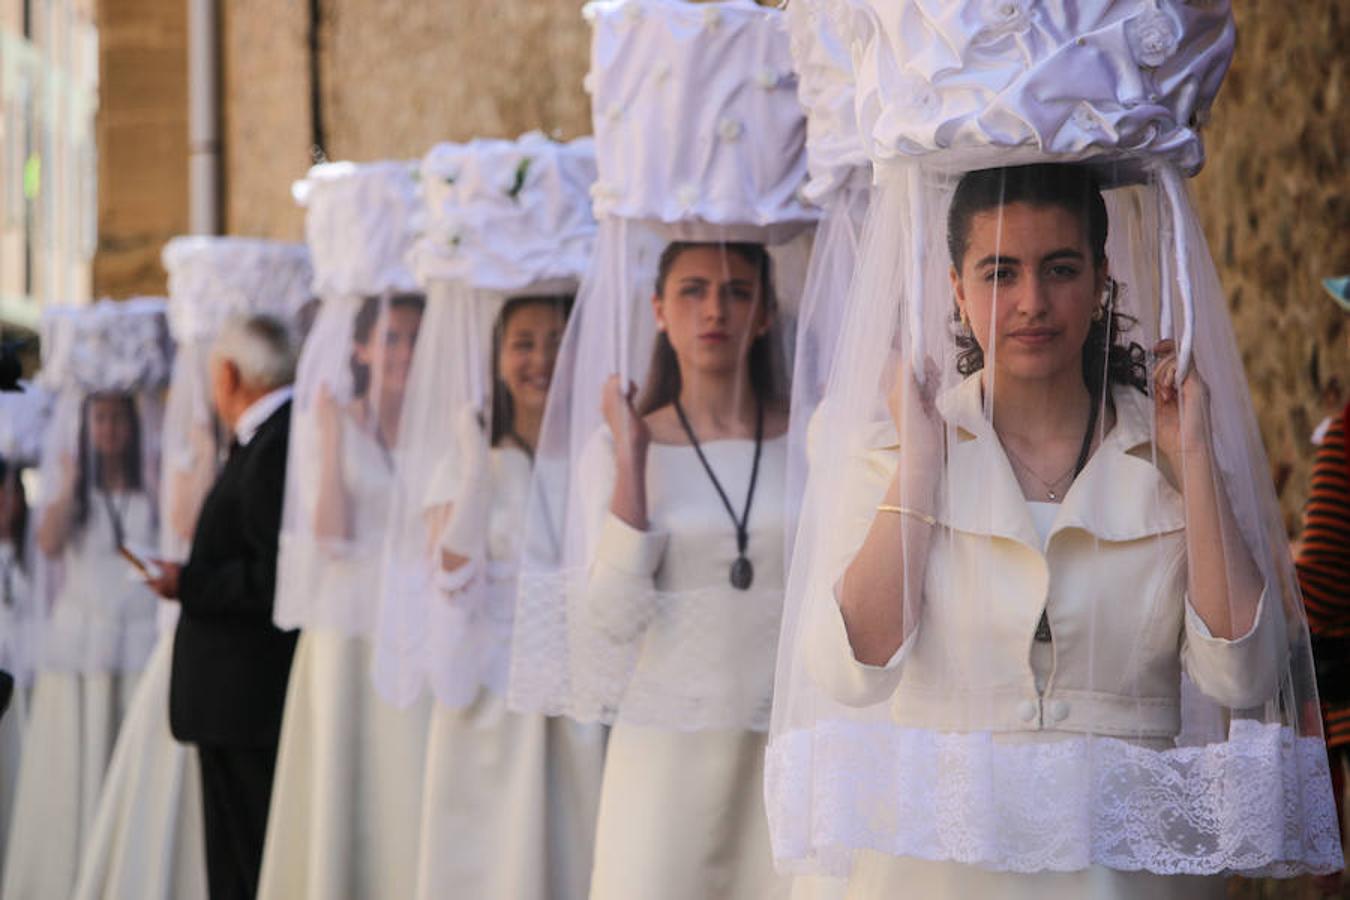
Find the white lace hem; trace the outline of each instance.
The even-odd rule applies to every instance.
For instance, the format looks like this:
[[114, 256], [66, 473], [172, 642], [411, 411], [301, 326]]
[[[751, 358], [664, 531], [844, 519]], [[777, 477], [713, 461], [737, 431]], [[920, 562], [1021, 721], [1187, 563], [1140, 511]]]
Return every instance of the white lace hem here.
[[1117, 739], [1075, 735], [1048, 742], [1003, 743], [990, 733], [941, 733], [897, 726], [830, 721], [774, 737], [766, 758], [766, 797], [775, 857], [781, 871], [847, 874], [853, 851], [867, 850], [934, 861], [953, 861], [1004, 872], [1075, 871], [1095, 864], [1120, 870], [1199, 875], [1228, 873], [1273, 877], [1338, 871], [1343, 863], [1325, 746], [1320, 737], [1296, 737], [1289, 727], [1236, 719], [1225, 743], [1152, 750]]

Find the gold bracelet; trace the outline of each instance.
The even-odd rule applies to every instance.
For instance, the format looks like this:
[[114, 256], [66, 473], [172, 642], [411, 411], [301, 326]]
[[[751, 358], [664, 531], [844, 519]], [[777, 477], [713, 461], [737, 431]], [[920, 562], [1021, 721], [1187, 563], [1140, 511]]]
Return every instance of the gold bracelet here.
[[917, 510], [906, 507], [886, 504], [881, 504], [876, 507], [877, 512], [887, 512], [915, 518], [931, 527], [937, 525], [938, 521], [935, 517]]

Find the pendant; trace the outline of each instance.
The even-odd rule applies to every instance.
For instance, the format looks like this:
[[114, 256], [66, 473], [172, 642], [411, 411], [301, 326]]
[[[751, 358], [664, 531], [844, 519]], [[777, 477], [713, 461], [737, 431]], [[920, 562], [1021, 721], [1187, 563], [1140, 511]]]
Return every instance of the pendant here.
[[1048, 497], [1050, 501], [1055, 501], [1058, 499], [1055, 491], [1049, 489], [1048, 493]]
[[753, 564], [743, 555], [735, 560], [730, 569], [730, 582], [737, 590], [747, 590], [751, 586], [754, 576]]

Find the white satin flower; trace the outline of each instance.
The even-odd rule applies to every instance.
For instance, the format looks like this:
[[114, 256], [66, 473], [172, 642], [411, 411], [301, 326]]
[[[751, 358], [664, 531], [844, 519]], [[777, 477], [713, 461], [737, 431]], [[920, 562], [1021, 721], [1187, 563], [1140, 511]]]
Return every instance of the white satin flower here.
[[976, 36], [977, 42], [990, 42], [1007, 35], [1023, 32], [1030, 27], [1035, 0], [983, 0], [979, 10], [979, 19], [982, 25]]
[[740, 139], [744, 131], [744, 124], [735, 118], [725, 117], [718, 122], [717, 129], [718, 136], [724, 141], [729, 142], [734, 142]]
[[753, 78], [755, 83], [761, 88], [765, 90], [771, 90], [775, 88], [779, 85], [781, 79], [779, 73], [767, 67], [759, 67], [755, 72]]
[[696, 205], [699, 198], [699, 191], [697, 185], [686, 183], [675, 190], [675, 199], [683, 209], [689, 209]]
[[1155, 68], [1161, 65], [1177, 51], [1181, 31], [1172, 17], [1160, 9], [1155, 7], [1127, 20], [1125, 24], [1125, 35], [1135, 62], [1143, 67]]
[[722, 25], [723, 19], [722, 11], [710, 5], [703, 7], [702, 12], [703, 23], [706, 28], [710, 30], [717, 30]]

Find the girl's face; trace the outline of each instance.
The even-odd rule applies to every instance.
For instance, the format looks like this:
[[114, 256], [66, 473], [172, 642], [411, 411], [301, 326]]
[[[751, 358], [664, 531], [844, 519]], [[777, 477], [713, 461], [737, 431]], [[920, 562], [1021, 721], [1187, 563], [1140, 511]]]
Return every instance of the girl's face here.
[[104, 457], [119, 457], [127, 448], [132, 436], [132, 425], [125, 401], [120, 396], [95, 397], [89, 404], [87, 413], [88, 419], [88, 435], [92, 450], [96, 455]]
[[1043, 380], [1063, 376], [1066, 371], [1081, 372], [1083, 346], [1106, 284], [1106, 265], [1095, 266], [1081, 217], [1058, 206], [1037, 206], [1017, 202], [972, 216], [967, 250], [960, 271], [950, 271], [959, 310], [965, 315], [987, 362], [997, 373], [1021, 380]]
[[539, 414], [543, 411], [566, 321], [563, 311], [556, 303], [527, 303], [513, 310], [504, 326], [498, 360], [499, 376], [507, 388], [517, 411], [526, 411]]
[[382, 311], [369, 340], [355, 347], [356, 360], [369, 368], [372, 387], [384, 394], [399, 397], [406, 389], [414, 350], [422, 318], [422, 310], [407, 306], [390, 306]]
[[673, 262], [665, 280], [662, 294], [652, 299], [658, 325], [667, 335], [683, 371], [697, 371], [709, 374], [729, 375], [743, 368], [750, 344], [769, 330], [773, 317], [766, 306], [757, 266], [737, 253], [725, 250], [717, 245], [704, 245], [685, 250]]

